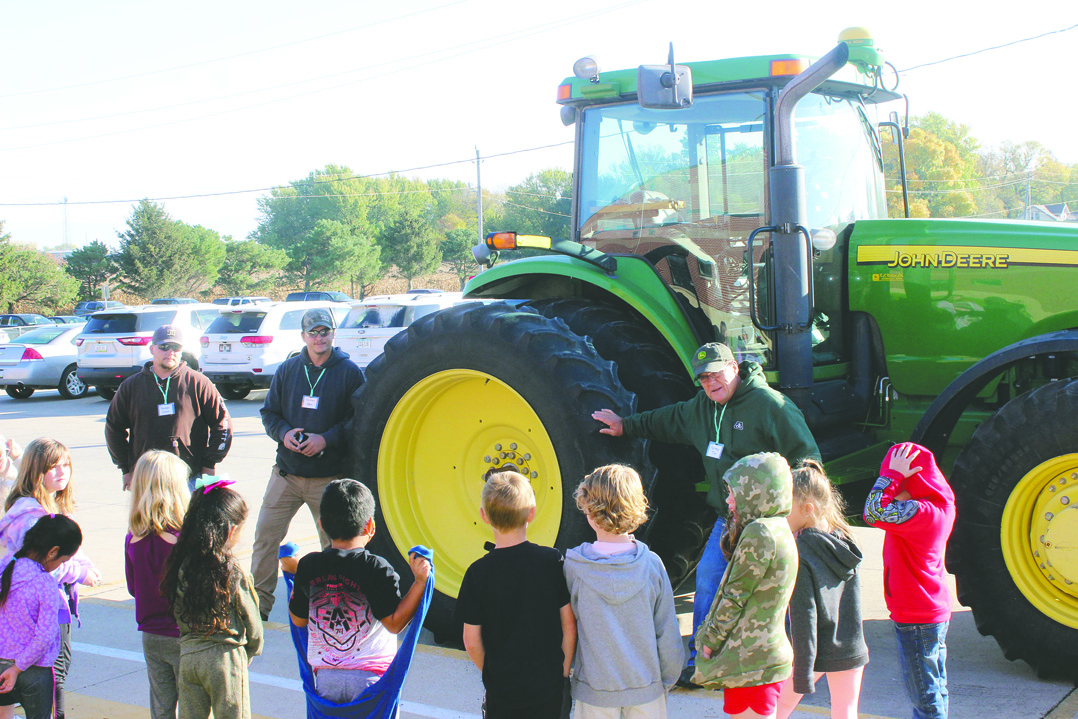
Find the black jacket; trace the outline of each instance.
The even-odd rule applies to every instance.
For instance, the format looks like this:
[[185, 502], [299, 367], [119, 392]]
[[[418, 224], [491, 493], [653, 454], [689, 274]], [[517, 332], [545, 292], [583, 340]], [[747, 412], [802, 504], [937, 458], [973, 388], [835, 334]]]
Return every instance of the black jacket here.
[[[334, 347], [328, 360], [320, 368], [312, 364], [305, 346], [301, 354], [282, 363], [274, 375], [261, 414], [263, 425], [268, 435], [278, 442], [276, 462], [280, 472], [301, 477], [325, 477], [349, 473], [348, 452], [351, 442], [345, 430], [346, 423], [353, 415], [351, 397], [364, 381], [363, 373], [339, 348]], [[326, 448], [320, 456], [308, 457], [288, 449], [283, 444], [284, 435], [295, 427], [302, 427], [306, 433], [320, 434], [326, 439]], [[318, 410], [302, 408], [302, 398], [311, 394], [310, 383], [316, 383], [313, 394], [318, 398]]]

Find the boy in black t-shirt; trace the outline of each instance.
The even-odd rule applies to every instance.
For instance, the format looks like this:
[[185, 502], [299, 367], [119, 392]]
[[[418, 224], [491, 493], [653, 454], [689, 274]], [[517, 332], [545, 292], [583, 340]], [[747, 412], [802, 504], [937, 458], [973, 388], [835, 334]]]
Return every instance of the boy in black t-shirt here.
[[576, 627], [559, 551], [527, 542], [527, 526], [535, 517], [536, 499], [528, 479], [514, 471], [501, 471], [488, 477], [482, 492], [481, 519], [492, 527], [496, 547], [471, 565], [465, 574], [456, 606], [456, 618], [464, 623], [463, 640], [471, 659], [482, 672], [485, 694], [483, 711], [486, 719], [557, 719], [568, 716], [571, 700], [565, 690], [576, 642]]
[[295, 573], [294, 590], [289, 602], [289, 611], [295, 627], [308, 627], [308, 661], [314, 671], [316, 690], [318, 695], [337, 703], [351, 702], [385, 673], [397, 652], [396, 635], [406, 627], [417, 611], [430, 570], [428, 560], [413, 554], [409, 563], [416, 580], [402, 600], [399, 592], [398, 576], [389, 563], [364, 549], [375, 533], [373, 496], [366, 486], [353, 479], [338, 479], [328, 485], [321, 496], [319, 524], [331, 541], [328, 549], [306, 555], [294, 566], [288, 566], [288, 558], [281, 559], [284, 569]]

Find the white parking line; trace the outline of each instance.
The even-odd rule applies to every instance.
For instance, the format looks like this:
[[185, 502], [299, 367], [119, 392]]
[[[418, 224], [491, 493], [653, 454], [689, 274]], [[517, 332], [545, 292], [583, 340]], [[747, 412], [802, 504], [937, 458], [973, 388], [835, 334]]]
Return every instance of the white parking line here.
[[[431, 719], [481, 719], [480, 715], [459, 712], [423, 704], [405, 701], [400, 704], [401, 712]], [[144, 655], [140, 652], [112, 648], [76, 642], [72, 642], [72, 651], [145, 664]], [[296, 679], [290, 679], [259, 673], [249, 672], [249, 682], [299, 692], [303, 691], [302, 681]]]

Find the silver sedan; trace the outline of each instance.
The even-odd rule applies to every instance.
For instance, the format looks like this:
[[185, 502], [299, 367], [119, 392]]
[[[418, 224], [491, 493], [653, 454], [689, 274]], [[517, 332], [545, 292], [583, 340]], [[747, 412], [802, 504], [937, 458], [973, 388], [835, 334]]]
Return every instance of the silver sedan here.
[[6, 344], [0, 344], [0, 382], [9, 396], [15, 399], [27, 399], [38, 389], [57, 389], [64, 398], [73, 399], [84, 396], [89, 389], [77, 376], [77, 350], [72, 340], [83, 330], [83, 324], [49, 326], [35, 329]]

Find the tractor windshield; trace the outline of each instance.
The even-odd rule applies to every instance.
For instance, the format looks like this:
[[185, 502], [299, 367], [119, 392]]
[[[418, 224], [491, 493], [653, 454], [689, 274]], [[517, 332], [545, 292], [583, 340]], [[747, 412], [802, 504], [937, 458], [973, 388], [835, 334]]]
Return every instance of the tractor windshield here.
[[[697, 96], [691, 108], [673, 111], [645, 109], [634, 103], [587, 108], [583, 114], [579, 193], [575, 215], [580, 241], [603, 252], [639, 254], [651, 260], [671, 287], [714, 328], [714, 337], [729, 344], [744, 358], [771, 365], [771, 338], [755, 330], [749, 318], [747, 237], [754, 229], [768, 224], [767, 171], [770, 164], [769, 90], [754, 91]], [[871, 127], [857, 101], [814, 95], [801, 101], [796, 115], [798, 161], [805, 166], [810, 228], [827, 226], [837, 232], [855, 219], [884, 217], [884, 195]], [[759, 281], [757, 295], [760, 319], [768, 324], [767, 234], [760, 234], [750, 262]], [[833, 328], [821, 323], [817, 343], [825, 342]], [[817, 306], [825, 317], [838, 309]]]

